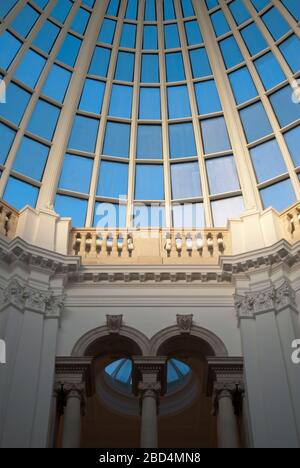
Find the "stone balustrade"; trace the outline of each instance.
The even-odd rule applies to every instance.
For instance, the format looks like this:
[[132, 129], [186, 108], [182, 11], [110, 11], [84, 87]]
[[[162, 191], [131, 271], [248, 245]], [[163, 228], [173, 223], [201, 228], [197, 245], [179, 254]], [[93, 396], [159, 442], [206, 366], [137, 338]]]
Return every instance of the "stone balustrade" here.
[[193, 264], [217, 264], [220, 255], [231, 253], [229, 234], [227, 230], [210, 229], [198, 231], [154, 230], [137, 230], [99, 231], [95, 229], [72, 229], [69, 254], [81, 256], [84, 264], [92, 264], [144, 263], [153, 264], [175, 264], [183, 261]]
[[17, 211], [1, 200], [0, 203], [0, 234], [5, 237], [9, 239], [9, 240], [15, 237], [17, 227], [18, 219], [19, 216]]

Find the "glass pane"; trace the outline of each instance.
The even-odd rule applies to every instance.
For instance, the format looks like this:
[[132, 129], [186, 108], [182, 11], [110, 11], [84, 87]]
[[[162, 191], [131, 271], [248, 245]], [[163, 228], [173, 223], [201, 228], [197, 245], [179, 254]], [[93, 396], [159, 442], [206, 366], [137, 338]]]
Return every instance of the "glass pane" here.
[[71, 29], [82, 35], [84, 35], [90, 18], [90, 13], [88, 13], [85, 9], [81, 8], [80, 8], [76, 14], [71, 26]]
[[161, 113], [160, 92], [160, 88], [149, 88], [143, 87], [145, 88], [140, 88], [140, 94], [139, 117], [140, 119], [149, 120], [161, 120]]
[[20, 49], [22, 45], [22, 43], [11, 34], [7, 32], [4, 32], [0, 37], [0, 48], [1, 52], [0, 59], [0, 66], [5, 70], [7, 70], [14, 59], [16, 55]]
[[72, 67], [74, 66], [78, 55], [81, 44], [82, 41], [76, 37], [70, 34], [68, 34], [65, 39], [59, 52], [57, 56], [57, 59], [62, 62]]
[[203, 40], [198, 23], [197, 21], [189, 21], [184, 23], [185, 27], [186, 34], [187, 40], [188, 45], [195, 45], [199, 44], [203, 42]]
[[135, 48], [136, 40], [136, 25], [128, 24], [124, 24], [123, 27], [121, 39], [120, 44], [121, 47], [131, 48]]
[[35, 45], [47, 53], [50, 53], [55, 42], [60, 31], [60, 28], [49, 21], [46, 21], [38, 33], [33, 43]]
[[133, 53], [125, 52], [119, 52], [117, 62], [115, 74], [115, 79], [119, 80], [132, 82], [133, 80], [134, 66], [134, 62], [135, 56]]
[[279, 48], [292, 71], [296, 74], [300, 69], [300, 56], [299, 52], [300, 48], [300, 40], [296, 35], [292, 35], [279, 46]]
[[145, 159], [162, 159], [162, 135], [161, 126], [157, 125], [138, 125], [137, 150], [137, 157]]
[[100, 32], [98, 38], [98, 42], [104, 42], [102, 43], [112, 44], [113, 42], [115, 31], [116, 26], [117, 22], [106, 18], [103, 21]]
[[15, 73], [15, 78], [19, 80], [27, 85], [32, 88], [34, 88], [39, 78], [46, 63], [46, 60], [41, 56], [35, 52], [33, 50], [29, 49], [23, 58]]
[[169, 119], [183, 118], [191, 116], [191, 111], [190, 107], [188, 91], [187, 86], [175, 86], [167, 88], [168, 104], [168, 111]]
[[49, 74], [42, 91], [43, 94], [59, 102], [63, 102], [65, 97], [66, 92], [72, 75], [69, 71], [55, 64], [54, 64]]
[[32, 28], [39, 17], [40, 16], [38, 12], [30, 6], [31, 5], [26, 4], [13, 21], [11, 25], [14, 30], [18, 32], [21, 36], [27, 37]]
[[79, 109], [88, 112], [94, 112], [96, 115], [101, 113], [103, 98], [105, 89], [105, 82], [87, 79], [86, 78], [82, 94], [79, 105]]
[[84, 227], [85, 225], [87, 206], [87, 201], [73, 197], [57, 194], [55, 201], [55, 211], [62, 217], [72, 217], [72, 225], [75, 227]]
[[112, 16], [118, 16], [119, 8], [120, 4], [120, 0], [110, 0], [107, 10], [106, 14]]
[[243, 3], [243, 0], [234, 0], [230, 3], [229, 4], [229, 8], [238, 26], [250, 18], [250, 15], [247, 9]]
[[98, 120], [82, 116], [76, 116], [74, 120], [73, 128], [71, 134], [68, 146], [70, 148], [91, 153], [95, 152], [96, 141], [98, 130], [99, 122]]
[[296, 0], [282, 0], [282, 2], [287, 9], [291, 14], [297, 21], [300, 21], [300, 3]]
[[164, 190], [163, 169], [163, 165], [136, 164], [136, 176], [135, 199], [138, 200], [164, 200]]
[[228, 157], [214, 158], [206, 161], [206, 165], [208, 176], [209, 181], [210, 193], [214, 195], [222, 193], [230, 192], [239, 190], [240, 186], [236, 169], [235, 161], [233, 156]]
[[180, 46], [180, 42], [178, 29], [177, 24], [169, 24], [171, 25], [166, 25], [164, 26], [165, 40], [165, 47], [166, 49], [179, 48]]
[[169, 82], [173, 82], [185, 80], [185, 74], [182, 56], [182, 52], [176, 52], [174, 53], [170, 53], [166, 54], [166, 67], [167, 81]]
[[157, 228], [161, 228], [165, 226], [165, 211], [164, 207], [157, 205], [147, 206], [146, 205], [140, 206], [135, 206], [133, 216], [133, 223], [134, 227], [138, 228], [149, 227]]
[[240, 111], [240, 115], [244, 128], [247, 140], [249, 143], [253, 141], [257, 140], [267, 135], [272, 133], [272, 128], [269, 122], [267, 115], [263, 106], [261, 102], [256, 103]]
[[126, 15], [125, 14], [126, 19], [129, 19], [136, 20], [137, 18], [138, 0], [128, 0], [127, 4]]
[[16, 134], [16, 132], [0, 122], [0, 164], [5, 164], [8, 154], [10, 150]]
[[121, 117], [130, 119], [132, 111], [132, 98], [133, 88], [129, 86], [126, 86], [114, 84], [112, 88], [111, 101], [110, 99], [109, 116]]
[[73, 5], [73, 3], [69, 0], [58, 0], [58, 1], [56, 5], [51, 14], [52, 17], [56, 19], [62, 23], [64, 23]]
[[290, 179], [286, 180], [278, 183], [268, 187], [260, 191], [263, 203], [265, 209], [269, 207], [272, 207], [278, 211], [282, 211], [295, 202], [296, 200], [295, 194], [291, 184]]
[[284, 173], [287, 172], [287, 169], [282, 156], [280, 149], [276, 140], [273, 140], [257, 146], [250, 150], [252, 160], [255, 170], [258, 182], [260, 183]]
[[144, 17], [145, 21], [156, 21], [156, 7], [155, 0], [145, 0], [145, 15]]
[[198, 78], [212, 75], [212, 71], [210, 65], [206, 51], [203, 47], [199, 49], [195, 49], [190, 51], [190, 57], [192, 69], [193, 76], [194, 78]]
[[0, 4], [0, 17], [5, 17], [16, 4], [17, 2], [17, 0], [5, 0], [5, 3], [3, 0]]
[[157, 26], [147, 25], [146, 25], [144, 27], [143, 45], [143, 49], [147, 50], [156, 50], [158, 47]]
[[266, 90], [270, 89], [286, 79], [286, 78], [279, 64], [275, 58], [271, 51], [254, 61], [254, 63]]
[[159, 66], [158, 55], [156, 54], [142, 54], [141, 80], [141, 82], [148, 83], [158, 83], [159, 81]]
[[75, 192], [88, 193], [89, 191], [93, 164], [93, 160], [88, 158], [73, 155], [69, 154], [66, 154], [64, 159], [63, 166], [60, 178], [59, 184], [59, 188], [64, 189], [70, 190]]
[[230, 82], [235, 98], [236, 102], [238, 105], [243, 103], [257, 96], [257, 91], [252, 78], [247, 67], [244, 67], [230, 74], [229, 75]]
[[18, 150], [13, 166], [13, 170], [18, 172], [29, 177], [40, 181], [43, 175], [49, 152], [49, 147], [41, 144], [27, 137], [24, 137]]
[[207, 119], [200, 122], [202, 133], [205, 153], [216, 153], [227, 150], [231, 149], [231, 147], [224, 117], [216, 117], [218, 118]]
[[8, 86], [6, 90], [6, 104], [0, 104], [0, 115], [6, 119], [18, 125], [20, 124], [21, 120], [26, 109], [31, 96], [31, 94], [27, 92], [18, 86], [11, 82]]
[[174, 204], [172, 208], [173, 220], [173, 228], [185, 228], [187, 229], [200, 228], [205, 226], [205, 221], [203, 203], [198, 203], [190, 204], [186, 203], [181, 205], [179, 204]]
[[99, 180], [98, 183], [97, 196], [101, 196], [111, 198], [127, 198], [128, 186], [128, 164], [118, 163], [119, 162], [102, 161], [101, 163]]
[[172, 198], [173, 199], [187, 199], [202, 196], [201, 186], [200, 182], [199, 165], [197, 161], [192, 163], [188, 163], [172, 164], [171, 167]]
[[181, 0], [181, 4], [183, 17], [190, 17], [195, 15], [194, 9], [192, 4], [191, 0]]
[[250, 54], [253, 55], [268, 47], [268, 45], [265, 39], [255, 23], [252, 23], [248, 26], [247, 26], [241, 30], [241, 34], [248, 49]]
[[193, 127], [192, 123], [183, 123], [177, 124], [169, 125], [170, 153], [171, 158], [191, 157], [197, 155], [194, 133]]
[[294, 162], [295, 166], [300, 166], [300, 144], [299, 146], [300, 138], [300, 126], [299, 126], [285, 133], [284, 136], [286, 142], [290, 153]]
[[174, 7], [173, 0], [164, 0], [163, 2], [163, 6], [164, 20], [171, 20], [176, 18], [175, 13]]
[[214, 201], [211, 203], [214, 223], [214, 226], [219, 227], [226, 227], [228, 219], [236, 219], [240, 217], [244, 210], [243, 198], [241, 197], [236, 197], [220, 200]]
[[208, 114], [221, 111], [222, 109], [217, 89], [214, 80], [210, 80], [208, 81], [200, 82], [195, 84], [195, 90], [198, 109], [198, 114]]
[[104, 229], [118, 227], [122, 228], [126, 226], [126, 209], [127, 211], [126, 205], [122, 205], [109, 203], [96, 203], [95, 206], [94, 222], [93, 225], [99, 229]]
[[219, 43], [223, 58], [226, 68], [230, 68], [240, 63], [244, 60], [235, 38], [232, 36], [230, 36]]
[[285, 34], [290, 30], [290, 26], [276, 8], [274, 7], [269, 10], [261, 17], [263, 21], [267, 27], [272, 36], [275, 41], [282, 37]]
[[130, 124], [126, 124], [114, 122], [108, 122], [106, 128], [105, 139], [104, 143], [103, 154], [111, 156], [120, 157], [129, 157], [130, 126], [131, 128]]
[[222, 35], [230, 31], [230, 29], [227, 21], [223, 12], [224, 11], [219, 10], [218, 11], [214, 13], [211, 15], [211, 19], [215, 33], [217, 37]]
[[42, 100], [39, 100], [35, 108], [28, 125], [27, 130], [34, 134], [44, 138], [50, 141], [53, 137], [56, 127], [58, 118], [60, 113], [60, 109]]
[[98, 76], [106, 77], [107, 75], [110, 59], [111, 52], [110, 49], [108, 49], [101, 47], [96, 47], [95, 50], [90, 67], [89, 71], [89, 75], [90, 74]]
[[283, 127], [296, 120], [300, 119], [300, 107], [299, 103], [295, 104], [292, 99], [293, 91], [290, 86], [286, 86], [270, 96], [270, 100], [273, 108], [280, 124]]
[[13, 206], [19, 211], [27, 205], [35, 207], [39, 191], [37, 188], [27, 183], [17, 179], [10, 177], [8, 181], [4, 194], [3, 199], [8, 203]]

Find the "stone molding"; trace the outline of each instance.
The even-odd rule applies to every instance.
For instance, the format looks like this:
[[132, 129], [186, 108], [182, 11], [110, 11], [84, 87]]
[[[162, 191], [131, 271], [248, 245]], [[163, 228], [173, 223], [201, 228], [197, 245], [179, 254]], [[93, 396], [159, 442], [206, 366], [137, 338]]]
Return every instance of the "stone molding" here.
[[166, 392], [167, 386], [166, 369], [167, 357], [163, 356], [143, 356], [145, 357], [138, 356], [134, 356], [133, 359], [133, 373], [132, 371], [133, 393], [136, 395], [140, 395], [141, 390], [144, 391], [159, 391], [160, 395], [164, 395]]
[[55, 388], [61, 388], [62, 384], [64, 389], [72, 388], [76, 389], [77, 385], [79, 389], [83, 385], [87, 396], [92, 396], [95, 390], [94, 385], [94, 380], [93, 357], [75, 357], [72, 356], [68, 357], [56, 357], [55, 376]]
[[244, 295], [234, 295], [234, 302], [238, 320], [246, 318], [255, 318], [256, 315], [271, 311], [278, 312], [286, 307], [290, 307], [296, 310], [295, 293], [290, 284], [286, 279], [279, 287], [272, 286], [261, 291], [248, 292]]
[[19, 280], [14, 278], [10, 282], [6, 288], [0, 291], [0, 310], [9, 305], [13, 305], [22, 311], [29, 310], [43, 315], [48, 318], [59, 318], [64, 307], [65, 295], [57, 295], [50, 289], [45, 291], [39, 290], [30, 286], [22, 284]]

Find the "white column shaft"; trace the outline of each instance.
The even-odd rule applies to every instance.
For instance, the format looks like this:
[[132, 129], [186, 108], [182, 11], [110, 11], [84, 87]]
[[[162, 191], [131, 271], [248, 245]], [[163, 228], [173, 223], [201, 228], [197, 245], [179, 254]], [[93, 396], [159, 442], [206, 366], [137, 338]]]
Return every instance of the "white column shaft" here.
[[231, 395], [227, 392], [225, 392], [220, 395], [218, 403], [218, 419], [217, 423], [218, 427], [218, 442], [219, 448], [238, 448], [239, 444], [238, 443], [237, 426], [236, 417], [234, 411]]
[[157, 402], [155, 392], [147, 392], [142, 399], [142, 406], [141, 429], [141, 448], [157, 448], [158, 444], [157, 418]]
[[62, 448], [80, 448], [81, 423], [81, 400], [80, 395], [73, 393], [67, 397], [67, 403], [64, 414], [64, 425], [62, 443]]

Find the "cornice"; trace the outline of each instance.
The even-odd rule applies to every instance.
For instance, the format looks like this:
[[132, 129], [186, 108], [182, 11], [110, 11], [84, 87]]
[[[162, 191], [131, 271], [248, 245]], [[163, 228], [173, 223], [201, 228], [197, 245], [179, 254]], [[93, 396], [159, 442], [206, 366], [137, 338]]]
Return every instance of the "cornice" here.
[[82, 265], [80, 257], [64, 255], [31, 245], [20, 238], [16, 238], [10, 241], [0, 237], [0, 261], [8, 265], [17, 262], [30, 266], [48, 271], [52, 274], [61, 274], [66, 276], [70, 286], [81, 284], [96, 284], [94, 286], [122, 284], [127, 287], [139, 285], [153, 287], [153, 285], [160, 287], [166, 285], [176, 287], [187, 284], [196, 287], [200, 284], [230, 286], [233, 282], [235, 276], [240, 274], [249, 276], [250, 272], [282, 265], [290, 269], [300, 261], [300, 241], [292, 245], [285, 240], [281, 240], [272, 246], [237, 255], [220, 257], [218, 265], [143, 265], [139, 264], [129, 265]]
[[22, 239], [18, 237], [8, 242], [5, 238], [0, 237], [0, 262], [9, 265], [19, 261], [25, 265], [43, 269], [52, 273], [71, 274], [78, 270], [80, 265], [80, 258], [64, 255], [38, 247], [28, 243]]

